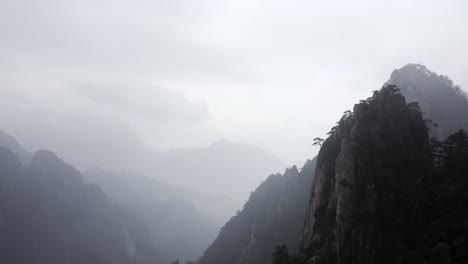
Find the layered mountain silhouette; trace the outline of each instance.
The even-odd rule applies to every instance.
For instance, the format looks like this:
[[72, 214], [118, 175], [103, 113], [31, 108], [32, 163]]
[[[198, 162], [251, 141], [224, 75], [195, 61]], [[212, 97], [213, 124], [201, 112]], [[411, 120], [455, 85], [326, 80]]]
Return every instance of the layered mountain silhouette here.
[[[318, 157], [307, 162], [302, 169], [292, 166], [282, 174], [269, 174], [285, 165], [278, 159], [257, 147], [221, 141], [205, 148], [176, 150], [165, 153], [151, 153], [129, 166], [137, 172], [193, 187], [195, 192], [131, 173], [112, 173], [97, 169], [86, 171], [85, 177], [50, 151], [40, 150], [33, 155], [24, 150], [13, 137], [0, 132], [0, 263], [166, 263], [175, 259], [194, 259], [214, 240], [195, 263], [202, 264], [328, 264], [465, 263], [468, 258], [468, 136], [468, 102], [466, 94], [447, 77], [436, 74], [420, 64], [409, 64], [394, 72], [382, 89], [374, 91], [371, 97], [356, 104], [352, 111], [346, 111], [324, 140], [317, 139], [321, 147]], [[223, 226], [215, 240], [215, 227], [220, 226], [220, 220], [237, 207], [224, 196], [239, 198], [263, 177], [271, 175], [257, 187], [243, 207]], [[239, 181], [247, 184], [232, 189]]]
[[[139, 221], [146, 233], [153, 241], [160, 255], [159, 259], [165, 264], [174, 259], [196, 259], [213, 240], [224, 222], [232, 216], [237, 208], [237, 203], [223, 196], [206, 194], [171, 185], [143, 176], [127, 172], [113, 173], [96, 168], [85, 171], [82, 179], [81, 175], [76, 177], [80, 179], [78, 183], [98, 188], [102, 188], [109, 203], [118, 212], [125, 213]], [[14, 155], [19, 159], [22, 166], [35, 166], [35, 162], [30, 164], [33, 155], [23, 148], [14, 137], [0, 130], [0, 146], [5, 146], [14, 150]], [[63, 176], [55, 172], [57, 178], [45, 180], [44, 187], [57, 188], [52, 181], [60, 181]], [[40, 153], [49, 153], [51, 160], [58, 158], [50, 152], [41, 151]]]
[[278, 158], [259, 147], [250, 145], [229, 142], [225, 140], [221, 140], [207, 147], [202, 148], [184, 149], [177, 149], [167, 152], [157, 153], [152, 156], [151, 164], [143, 174], [157, 178], [161, 180], [179, 186], [183, 186], [201, 192], [222, 195], [238, 201], [238, 209], [248, 197], [249, 192], [257, 186], [263, 180], [265, 176], [283, 170], [287, 165]]
[[[98, 134], [97, 138], [84, 137], [80, 139], [79, 133], [71, 132], [67, 141], [76, 141], [81, 143], [60, 142], [55, 144], [66, 146], [76, 146], [72, 151], [67, 147], [57, 147], [54, 151], [82, 172], [92, 168], [100, 168], [107, 171], [117, 172], [125, 171], [140, 175], [173, 185], [196, 191], [225, 197], [237, 202], [236, 208], [240, 208], [247, 199], [250, 191], [256, 188], [266, 175], [282, 171], [287, 165], [279, 158], [260, 147], [252, 145], [231, 142], [226, 140], [220, 140], [205, 147], [178, 149], [167, 151], [158, 152], [151, 149], [136, 135], [128, 128], [123, 131], [114, 131], [108, 135]], [[37, 138], [35, 145], [45, 147], [54, 145], [49, 137], [45, 144], [41, 144], [41, 139]], [[0, 144], [2, 135], [0, 134]]]
[[124, 172], [118, 173], [107, 172], [100, 169], [92, 169], [84, 172], [84, 177], [90, 182], [97, 183], [110, 198], [126, 207], [131, 209], [143, 219], [164, 259], [168, 264], [170, 260], [179, 259], [184, 260], [197, 259], [213, 240], [224, 222], [235, 213], [237, 203], [229, 200], [222, 196], [209, 195], [166, 184], [143, 176]]
[[97, 168], [84, 171], [83, 176], [90, 182], [98, 184], [108, 196], [119, 203], [129, 205], [130, 207], [142, 205], [149, 205], [170, 200], [184, 200], [191, 203], [199, 213], [210, 218], [213, 223], [223, 224], [229, 217], [231, 217], [238, 208], [238, 203], [222, 195], [216, 195], [200, 192], [159, 181], [152, 178], [137, 174], [128, 172], [110, 172]]
[[42, 150], [35, 153], [27, 167], [23, 167], [18, 157], [9, 149], [5, 147], [0, 147], [0, 263], [136, 263], [162, 263], [159, 254], [145, 226], [135, 216], [119, 206], [115, 206], [100, 189], [97, 185], [85, 183], [80, 173], [72, 167], [61, 160], [52, 152]]

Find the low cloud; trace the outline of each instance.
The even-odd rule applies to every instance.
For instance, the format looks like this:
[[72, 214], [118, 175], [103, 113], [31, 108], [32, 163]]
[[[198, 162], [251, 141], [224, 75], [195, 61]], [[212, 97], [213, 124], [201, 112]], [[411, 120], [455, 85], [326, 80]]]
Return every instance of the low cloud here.
[[203, 103], [190, 101], [182, 92], [147, 83], [114, 82], [116, 83], [88, 83], [74, 84], [74, 89], [87, 95], [96, 103], [108, 106], [116, 110], [125, 112], [130, 115], [145, 118], [152, 122], [164, 124], [195, 124], [203, 121], [208, 118], [208, 110], [207, 105]]
[[164, 132], [177, 129], [190, 133], [193, 126], [204, 123], [208, 118], [208, 110], [204, 103], [191, 101], [181, 92], [149, 84], [145, 85], [140, 82], [109, 82], [98, 81], [83, 83], [57, 79], [56, 76], [36, 72], [33, 74], [9, 72], [7, 75], [4, 71], [0, 76], [0, 128], [18, 138], [23, 145], [30, 151], [46, 148], [56, 152], [66, 160], [81, 169], [97, 166], [117, 170], [128, 168], [136, 160], [146, 156], [152, 151], [146, 139], [141, 136], [141, 130], [134, 123], [147, 123], [152, 125], [152, 137], [157, 138], [156, 147], [161, 142], [171, 142], [174, 133]]
[[[3, 124], [13, 124], [15, 113], [24, 111], [25, 117], [38, 118], [37, 113], [58, 113], [66, 119], [78, 114], [84, 116], [79, 122], [89, 119], [114, 120], [139, 136], [156, 149], [165, 150], [175, 147], [203, 146], [222, 138], [233, 141], [257, 144], [279, 155], [283, 160], [294, 162], [312, 157], [316, 151], [309, 148], [314, 137], [324, 135], [344, 111], [382, 85], [393, 70], [411, 62], [424, 64], [430, 69], [449, 76], [465, 89], [468, 85], [466, 70], [468, 66], [467, 1], [399, 0], [320, 1], [238, 0], [213, 1], [163, 0], [148, 1], [92, 0], [73, 1], [53, 0], [3, 0], [0, 6], [0, 101], [2, 110], [9, 107], [11, 116], [1, 113]], [[23, 133], [40, 140], [25, 123]], [[55, 120], [49, 130], [60, 130], [61, 120]]]

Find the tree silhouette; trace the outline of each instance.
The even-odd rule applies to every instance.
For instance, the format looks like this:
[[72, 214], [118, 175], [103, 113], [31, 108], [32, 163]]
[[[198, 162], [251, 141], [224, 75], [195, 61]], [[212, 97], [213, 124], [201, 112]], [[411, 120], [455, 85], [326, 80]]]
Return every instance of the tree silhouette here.
[[324, 140], [324, 139], [318, 137], [317, 136], [314, 140], [313, 146], [319, 146], [321, 147]]

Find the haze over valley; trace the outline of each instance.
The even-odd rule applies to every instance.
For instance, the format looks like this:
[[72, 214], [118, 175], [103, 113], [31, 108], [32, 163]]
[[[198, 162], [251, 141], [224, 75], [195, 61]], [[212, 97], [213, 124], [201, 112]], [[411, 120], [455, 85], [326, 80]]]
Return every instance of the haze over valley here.
[[291, 264], [462, 264], [468, 259], [468, 33], [467, 1], [288, 1], [182, 1], [98, 1], [20, 0], [0, 2], [0, 236], [0, 264]]

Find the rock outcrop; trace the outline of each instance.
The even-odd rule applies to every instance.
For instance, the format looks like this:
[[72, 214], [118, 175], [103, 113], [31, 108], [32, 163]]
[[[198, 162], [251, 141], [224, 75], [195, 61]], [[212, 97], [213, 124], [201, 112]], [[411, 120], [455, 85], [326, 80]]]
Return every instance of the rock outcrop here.
[[356, 105], [353, 112], [348, 110], [324, 142], [319, 154], [306, 217], [300, 256], [295, 259], [280, 264], [377, 264], [415, 263], [419, 264], [454, 263], [464, 263], [468, 257], [468, 195], [468, 134], [461, 129], [441, 142], [434, 139], [429, 140], [428, 132], [431, 128], [423, 119], [419, 107], [413, 103], [408, 104], [395, 86], [387, 86], [378, 91], [370, 98]]
[[317, 163], [303, 235], [302, 252], [308, 263], [340, 263], [353, 264], [388, 263], [408, 263], [404, 260], [411, 252], [411, 239], [418, 220], [424, 182], [431, 173], [431, 150], [428, 140], [427, 129], [419, 111], [406, 104], [405, 99], [394, 86], [388, 86], [379, 91], [375, 91], [372, 97], [356, 105], [353, 112], [346, 113], [324, 142], [317, 159]]

